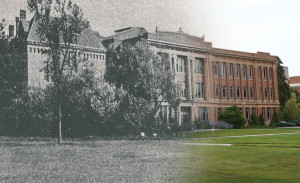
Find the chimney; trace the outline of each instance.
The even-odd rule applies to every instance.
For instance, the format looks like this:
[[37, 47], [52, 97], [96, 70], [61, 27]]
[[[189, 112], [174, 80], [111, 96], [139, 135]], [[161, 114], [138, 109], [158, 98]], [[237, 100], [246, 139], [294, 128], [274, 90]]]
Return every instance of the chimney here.
[[183, 33], [182, 28], [183, 27], [179, 27], [179, 31], [177, 32]]
[[16, 17], [16, 35], [18, 35], [19, 21], [19, 17]]
[[14, 35], [14, 25], [9, 25], [9, 38], [13, 37]]
[[20, 10], [20, 20], [26, 20], [26, 11], [24, 10]]

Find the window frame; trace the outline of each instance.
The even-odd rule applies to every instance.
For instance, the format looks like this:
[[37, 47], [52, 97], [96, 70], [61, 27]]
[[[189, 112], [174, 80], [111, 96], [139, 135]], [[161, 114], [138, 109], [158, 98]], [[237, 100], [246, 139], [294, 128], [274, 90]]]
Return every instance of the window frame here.
[[227, 100], [227, 86], [225, 85], [222, 86], [223, 100]]
[[246, 66], [244, 64], [242, 67], [242, 71], [243, 79], [246, 79]]
[[218, 62], [214, 62], [214, 76], [217, 77], [218, 77], [218, 64], [219, 66]]
[[236, 89], [237, 95], [237, 99], [240, 100], [241, 98], [241, 90], [240, 86], [237, 86]]
[[225, 66], [226, 64], [225, 63], [221, 63], [221, 74], [224, 79], [226, 76], [226, 70]]
[[248, 100], [248, 95], [246, 94], [248, 94], [247, 90], [247, 86], [245, 86], [243, 87], [243, 91], [244, 101], [245, 99]]
[[220, 99], [220, 89], [219, 85], [216, 85], [216, 91], [215, 89], [216, 93], [216, 99]]
[[249, 80], [252, 80], [253, 78], [253, 71], [252, 66], [249, 66]]
[[240, 66], [239, 65], [235, 65], [235, 66], [236, 79], [238, 79], [240, 78], [240, 73], [239, 68]]

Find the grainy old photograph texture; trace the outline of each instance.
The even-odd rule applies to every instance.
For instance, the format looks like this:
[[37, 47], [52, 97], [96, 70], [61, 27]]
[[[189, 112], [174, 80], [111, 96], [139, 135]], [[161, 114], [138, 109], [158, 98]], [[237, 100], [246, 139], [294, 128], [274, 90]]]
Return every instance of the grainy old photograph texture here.
[[299, 58], [293, 44], [299, 40], [299, 11], [294, 7], [299, 7], [299, 2], [291, 0], [289, 5], [282, 0], [240, 0], [152, 0], [0, 0], [0, 182], [208, 182], [299, 182], [299, 167], [300, 99], [297, 64], [290, 62]]

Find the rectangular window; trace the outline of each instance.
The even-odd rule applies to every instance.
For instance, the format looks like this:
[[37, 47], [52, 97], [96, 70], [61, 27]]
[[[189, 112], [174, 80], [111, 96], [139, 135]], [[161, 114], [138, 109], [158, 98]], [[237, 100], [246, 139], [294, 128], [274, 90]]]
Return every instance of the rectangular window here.
[[271, 119], [271, 108], [269, 106], [267, 109], [267, 115], [269, 122]]
[[252, 114], [256, 114], [256, 109], [254, 108], [252, 108]]
[[216, 61], [214, 64], [214, 74], [217, 78], [218, 76], [218, 63]]
[[204, 97], [204, 84], [202, 83], [197, 83], [197, 87], [196, 98], [200, 98], [203, 99]]
[[186, 97], [186, 91], [185, 82], [179, 82], [179, 96], [182, 98]]
[[231, 79], [233, 76], [233, 71], [232, 64], [229, 64], [228, 69], [228, 74]]
[[262, 115], [265, 119], [265, 108], [263, 106], [262, 111]]
[[272, 69], [270, 67], [269, 72], [270, 80], [272, 80]]
[[219, 85], [217, 85], [216, 88], [216, 99], [220, 99], [220, 97], [219, 93], [220, 93], [219, 89]]
[[260, 100], [264, 99], [263, 98], [263, 91], [261, 86], [260, 88]]
[[267, 78], [267, 70], [268, 69], [264, 68], [264, 79], [266, 82]]
[[259, 66], [258, 70], [259, 80], [261, 80], [261, 68]]
[[196, 68], [195, 69], [195, 73], [198, 74], [203, 74], [203, 59], [196, 59], [195, 62], [196, 62], [195, 66]]
[[239, 79], [239, 65], [236, 65], [235, 67], [236, 75], [236, 79]]
[[246, 66], [242, 66], [242, 69], [243, 79], [246, 79]]
[[247, 99], [247, 87], [244, 87], [243, 89], [244, 95], [244, 99], [248, 100]]
[[265, 88], [265, 100], [268, 100], [268, 88]]
[[44, 72], [44, 81], [45, 79], [48, 83], [50, 80], [50, 73], [49, 66], [49, 62], [45, 62], [44, 65], [45, 63]]
[[273, 88], [271, 88], [270, 91], [271, 96], [271, 100], [274, 100], [273, 93]]
[[[171, 64], [172, 70], [175, 70], [175, 64], [174, 57], [171, 58], [171, 62], [172, 66]], [[100, 56], [100, 58], [101, 58], [101, 57]]]
[[227, 89], [225, 88], [227, 88], [225, 84], [223, 87], [223, 99], [227, 99]]
[[226, 73], [225, 75], [225, 63], [222, 63], [221, 66], [222, 77], [225, 77]]
[[250, 87], [250, 94], [251, 100], [254, 100], [254, 92], [253, 87]]
[[179, 72], [183, 73], [184, 71], [184, 65], [185, 61], [183, 57], [178, 57], [177, 60], [177, 72]]
[[240, 86], [237, 86], [236, 90], [237, 88], [237, 99], [240, 99], [241, 97], [240, 90]]
[[209, 121], [209, 111], [207, 107], [200, 107], [200, 115], [202, 116], [200, 116], [203, 122], [204, 121]]
[[249, 114], [249, 110], [248, 106], [245, 110], [245, 116], [246, 120], [249, 120], [250, 116]]
[[232, 86], [230, 86], [230, 97], [233, 101], [234, 97], [234, 87]]
[[249, 78], [251, 81], [253, 77], [252, 66], [249, 66]]

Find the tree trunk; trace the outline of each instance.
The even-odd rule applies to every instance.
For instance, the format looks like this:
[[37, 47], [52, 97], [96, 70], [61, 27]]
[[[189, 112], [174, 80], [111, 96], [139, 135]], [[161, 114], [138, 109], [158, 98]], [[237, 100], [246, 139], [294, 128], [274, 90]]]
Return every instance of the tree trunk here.
[[58, 128], [58, 144], [61, 144], [63, 142], [62, 139], [62, 116], [61, 107], [61, 103], [59, 100], [58, 113], [58, 121], [59, 119]]

